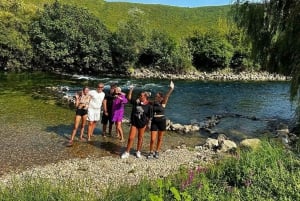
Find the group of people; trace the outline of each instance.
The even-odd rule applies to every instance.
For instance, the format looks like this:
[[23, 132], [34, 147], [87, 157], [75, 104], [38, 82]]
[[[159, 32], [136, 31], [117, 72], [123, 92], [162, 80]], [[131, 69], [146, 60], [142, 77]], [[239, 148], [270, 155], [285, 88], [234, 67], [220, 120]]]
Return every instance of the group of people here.
[[163, 135], [166, 130], [166, 123], [165, 110], [169, 97], [174, 89], [174, 84], [171, 80], [169, 89], [165, 95], [161, 92], [157, 92], [153, 101], [149, 101], [149, 93], [145, 91], [141, 92], [138, 97], [134, 99], [132, 95], [134, 87], [130, 87], [128, 94], [123, 93], [120, 87], [115, 84], [111, 84], [109, 92], [105, 94], [103, 91], [104, 85], [103, 83], [99, 83], [96, 90], [91, 90], [87, 87], [84, 87], [82, 91], [76, 94], [75, 99], [76, 112], [74, 126], [69, 143], [70, 146], [72, 144], [81, 121], [80, 140], [84, 140], [83, 135], [86, 122], [88, 120], [88, 125], [87, 140], [90, 141], [97, 123], [100, 120], [101, 108], [103, 109], [103, 114], [101, 120], [102, 126], [102, 134], [104, 138], [108, 135], [112, 135], [113, 124], [115, 124], [117, 136], [122, 143], [124, 140], [124, 136], [122, 126], [122, 122], [125, 110], [125, 104], [129, 102], [132, 104], [132, 109], [130, 117], [130, 128], [128, 140], [125, 152], [121, 156], [122, 159], [129, 157], [131, 148], [133, 144], [136, 134], [138, 134], [137, 148], [135, 154], [136, 158], [140, 158], [144, 135], [146, 129], [150, 129], [151, 133], [150, 147], [150, 151], [147, 158], [159, 158], [159, 153], [162, 143]]

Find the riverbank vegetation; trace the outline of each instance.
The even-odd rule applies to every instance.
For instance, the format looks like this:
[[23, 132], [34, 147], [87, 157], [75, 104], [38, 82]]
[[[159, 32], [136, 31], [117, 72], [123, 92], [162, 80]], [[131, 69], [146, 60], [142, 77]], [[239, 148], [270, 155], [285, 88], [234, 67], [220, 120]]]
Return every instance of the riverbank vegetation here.
[[137, 68], [155, 69], [162, 72], [179, 73], [196, 70], [205, 71], [212, 71], [229, 67], [235, 70], [259, 69], [258, 65], [254, 64], [249, 54], [249, 45], [243, 44], [241, 33], [229, 17], [230, 6], [194, 8], [181, 8], [157, 5], [147, 5], [124, 3], [112, 3], [101, 1], [34, 1], [1, 0], [0, 13], [0, 25], [2, 30], [0, 40], [0, 69], [7, 71], [37, 70], [87, 74], [104, 73], [128, 75]]
[[248, 1], [234, 1], [231, 5], [225, 6], [190, 8], [183, 8], [168, 6], [125, 3], [114, 3], [98, 0], [76, 1], [55, 0], [41, 1], [27, 0], [23, 1], [11, 0], [1, 0], [0, 9], [0, 26], [2, 31], [0, 35], [0, 70], [11, 71], [37, 70], [87, 74], [130, 75], [137, 68], [153, 69], [163, 72], [178, 74], [193, 71], [213, 71], [226, 68], [230, 68], [236, 71], [251, 70], [265, 70], [275, 73], [281, 73], [293, 77], [292, 88], [292, 95], [296, 94], [299, 82], [299, 27], [297, 21], [299, 21], [299, 2], [295, 0], [291, 1], [263, 1], [259, 3], [252, 3]]
[[232, 7], [235, 21], [242, 30], [244, 35], [251, 45], [252, 57], [255, 61], [259, 63], [262, 68], [267, 70], [270, 72], [275, 72], [285, 74], [292, 74], [291, 96], [295, 97], [298, 93], [300, 81], [300, 40], [299, 36], [300, 32], [300, 2], [297, 0], [280, 0], [260, 1], [258, 4], [256, 0], [251, 2], [255, 3], [249, 3], [250, 1], [240, 0], [236, 5]]
[[230, 67], [234, 71], [245, 71], [262, 70], [292, 76], [292, 96], [296, 95], [299, 84], [299, 22], [299, 1], [295, 0], [291, 1], [233, 1], [231, 5], [225, 6], [190, 8], [181, 8], [171, 6], [105, 2], [101, 0], [74, 1], [58, 0], [26, 0], [22, 1], [12, 0], [1, 0], [0, 9], [0, 70], [9, 71], [28, 71], [36, 70], [88, 74], [130, 75], [138, 68], [152, 69], [161, 72], [178, 74], [194, 71], [214, 71]]
[[23, 181], [15, 180], [11, 185], [1, 186], [1, 199], [6, 200], [96, 200], [189, 200], [300, 200], [300, 164], [299, 159], [294, 153], [289, 151], [280, 143], [274, 141], [264, 140], [259, 148], [255, 150], [238, 150], [236, 154], [221, 159], [208, 166], [199, 166], [191, 169], [183, 168], [177, 173], [166, 178], [162, 178], [157, 180], [145, 180], [134, 186], [121, 186], [116, 189], [111, 189], [97, 194], [87, 189], [80, 189], [80, 181], [77, 186], [71, 185], [66, 179], [65, 183], [57, 183], [43, 178], [33, 179], [29, 177]]

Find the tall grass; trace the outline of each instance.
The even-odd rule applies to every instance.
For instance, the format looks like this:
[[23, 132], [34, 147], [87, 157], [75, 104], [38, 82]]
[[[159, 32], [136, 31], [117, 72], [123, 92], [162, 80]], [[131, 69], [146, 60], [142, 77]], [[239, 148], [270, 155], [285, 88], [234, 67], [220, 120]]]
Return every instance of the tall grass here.
[[[296, 200], [300, 200], [300, 163], [299, 158], [280, 144], [275, 142], [264, 141], [259, 149], [252, 151], [243, 150], [239, 151], [237, 155], [223, 159], [212, 165], [204, 167], [200, 166], [191, 170], [183, 169], [176, 175], [164, 179], [160, 179], [154, 182], [148, 182], [148, 186], [144, 184], [135, 186], [133, 190], [129, 187], [125, 191], [123, 187], [118, 191], [110, 194], [118, 194], [124, 200], [149, 200], [153, 201], [166, 200], [213, 200], [235, 201], [242, 200], [279, 200], [288, 200], [292, 201]], [[109, 194], [104, 200], [111, 200]], [[130, 194], [122, 194], [125, 192], [133, 192]], [[148, 194], [144, 191], [148, 189]], [[138, 192], [143, 192], [142, 194], [138, 194]]]
[[94, 193], [85, 192], [78, 190], [78, 186], [74, 184], [69, 185], [67, 181], [63, 184], [55, 184], [49, 180], [41, 178], [32, 178], [28, 177], [28, 178], [20, 180], [13, 180], [9, 185], [5, 186], [0, 186], [0, 201], [59, 201], [83, 201], [87, 200], [92, 201], [97, 200]]
[[230, 201], [249, 200], [279, 200], [289, 200], [291, 201], [300, 200], [300, 163], [299, 159], [295, 154], [276, 142], [271, 142], [264, 140], [260, 148], [254, 151], [241, 150], [235, 155], [220, 160], [208, 166], [201, 166], [191, 169], [181, 168], [176, 175], [172, 175], [167, 178], [162, 178], [154, 181], [150, 180], [143, 180], [138, 185], [132, 186], [121, 186], [117, 189], [108, 190], [100, 196], [92, 193], [88, 193], [78, 192], [76, 187], [70, 185], [54, 186], [45, 180], [28, 180], [21, 184], [15, 182], [12, 186], [1, 187], [1, 200], [72, 200], [108, 200], [112, 201], [133, 200], [148, 200], [152, 201], [173, 200], [183, 200], [187, 201], [192, 200], [209, 200], [213, 201], [218, 200]]

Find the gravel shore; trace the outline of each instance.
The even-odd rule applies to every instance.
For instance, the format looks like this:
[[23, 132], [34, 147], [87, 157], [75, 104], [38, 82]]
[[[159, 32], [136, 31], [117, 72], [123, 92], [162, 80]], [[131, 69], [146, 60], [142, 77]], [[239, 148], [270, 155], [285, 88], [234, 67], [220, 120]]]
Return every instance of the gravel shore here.
[[136, 184], [143, 179], [153, 179], [165, 177], [176, 172], [180, 167], [184, 166], [190, 168], [201, 166], [211, 162], [216, 157], [216, 153], [201, 147], [189, 148], [184, 145], [175, 148], [166, 150], [161, 154], [159, 159], [146, 159], [146, 153], [143, 153], [142, 158], [136, 158], [133, 153], [129, 158], [125, 159], [110, 156], [99, 158], [86, 158], [82, 159], [78, 158], [62, 161], [42, 166], [38, 166], [19, 173], [10, 173], [0, 177], [0, 184], [8, 185], [11, 182], [17, 180], [17, 181], [28, 178], [45, 178], [54, 183], [70, 184], [70, 183], [79, 185], [78, 188], [86, 192], [91, 192], [100, 193], [109, 188], [111, 189], [123, 184], [132, 185]]

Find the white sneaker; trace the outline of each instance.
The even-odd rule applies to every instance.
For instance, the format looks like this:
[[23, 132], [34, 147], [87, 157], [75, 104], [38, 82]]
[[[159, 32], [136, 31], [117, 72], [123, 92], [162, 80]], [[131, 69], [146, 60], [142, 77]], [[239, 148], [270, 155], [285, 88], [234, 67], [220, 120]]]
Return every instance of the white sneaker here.
[[139, 151], [136, 152], [136, 157], [139, 158], [141, 157], [141, 152]]
[[126, 152], [126, 151], [121, 155], [121, 159], [124, 159], [129, 157], [129, 152]]

